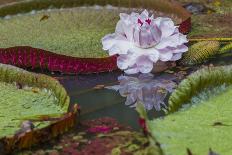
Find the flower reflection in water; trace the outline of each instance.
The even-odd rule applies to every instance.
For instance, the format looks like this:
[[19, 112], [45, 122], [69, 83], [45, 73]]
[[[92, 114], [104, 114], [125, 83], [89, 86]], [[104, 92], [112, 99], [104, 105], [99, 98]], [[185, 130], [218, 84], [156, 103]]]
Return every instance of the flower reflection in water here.
[[125, 104], [131, 107], [136, 107], [136, 106], [138, 102], [142, 102], [147, 110], [150, 110], [154, 108], [158, 111], [162, 110], [162, 108], [166, 108], [164, 101], [167, 95], [172, 92], [176, 85], [173, 81], [164, 79], [155, 79], [153, 74], [141, 74], [137, 77], [127, 76], [120, 76], [118, 79], [120, 83], [120, 84], [115, 86], [105, 87], [108, 89], [112, 89], [118, 91], [119, 91], [120, 95], [127, 98]]

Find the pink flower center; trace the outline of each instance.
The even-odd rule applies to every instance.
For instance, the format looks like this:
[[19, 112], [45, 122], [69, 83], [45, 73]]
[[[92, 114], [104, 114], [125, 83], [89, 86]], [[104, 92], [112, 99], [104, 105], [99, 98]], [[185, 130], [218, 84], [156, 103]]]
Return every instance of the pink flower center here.
[[140, 26], [143, 26], [143, 23], [141, 19], [138, 19], [138, 24], [140, 24]]
[[150, 26], [151, 24], [151, 19], [148, 18], [146, 21]]
[[[142, 25], [144, 24], [141, 19], [138, 19], [138, 24], [140, 24], [140, 26], [144, 26]], [[150, 20], [149, 18], [144, 21], [150, 25], [151, 25], [151, 18]]]

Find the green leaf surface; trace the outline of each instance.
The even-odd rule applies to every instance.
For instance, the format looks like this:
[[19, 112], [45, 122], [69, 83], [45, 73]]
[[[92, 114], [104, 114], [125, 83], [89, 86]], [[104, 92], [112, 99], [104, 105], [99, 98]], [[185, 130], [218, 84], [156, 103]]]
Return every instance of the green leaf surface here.
[[201, 155], [206, 155], [209, 151], [209, 147], [219, 154], [228, 155], [232, 154], [231, 147], [231, 142], [232, 138], [231, 134], [232, 130], [232, 111], [231, 106], [232, 98], [231, 100], [232, 90], [231, 81], [232, 73], [231, 66], [204, 68], [194, 73], [185, 79], [172, 94], [169, 100], [169, 112], [174, 112], [162, 118], [148, 121], [147, 125], [150, 132], [155, 141], [160, 143], [163, 151], [165, 155], [183, 155], [187, 154], [187, 148], [194, 154]]
[[[22, 89], [18, 89], [15, 85], [11, 84], [7, 84], [2, 82], [0, 84], [0, 110], [1, 108], [0, 117], [0, 137], [2, 137], [8, 135], [12, 135], [14, 134], [16, 130], [18, 130], [22, 121], [26, 121], [22, 118], [29, 118], [34, 116], [45, 115], [56, 114], [60, 114], [65, 113], [63, 112], [61, 107], [57, 106], [57, 100], [54, 95], [50, 94], [45, 91], [40, 91], [36, 93], [29, 89], [27, 90]], [[40, 128], [41, 127], [45, 125], [40, 124]]]
[[231, 145], [232, 138], [231, 134], [232, 130], [232, 113], [231, 104], [232, 100], [230, 96], [232, 95], [232, 88], [228, 87], [223, 93], [218, 94], [215, 96], [212, 95], [208, 100], [200, 102], [186, 109], [180, 110], [180, 111], [169, 115], [162, 119], [159, 119], [149, 122], [149, 127], [151, 130], [153, 136], [161, 143], [161, 147], [165, 155], [185, 155], [188, 147], [193, 154], [202, 155], [206, 155], [210, 147], [217, 152], [224, 155], [228, 155], [232, 154]]
[[186, 65], [195, 65], [206, 61], [210, 58], [215, 56], [215, 55], [219, 53], [220, 43], [219, 41], [203, 41], [201, 42], [195, 43], [194, 45], [190, 46], [189, 50], [184, 54], [182, 59], [181, 62]]
[[86, 9], [82, 8], [74, 8], [70, 9], [57, 9], [45, 11], [41, 11], [30, 14], [25, 14], [18, 16], [12, 16], [8, 19], [1, 19], [0, 22], [0, 47], [5, 48], [17, 46], [29, 46], [46, 50], [60, 54], [77, 57], [86, 58], [97, 58], [108, 57], [108, 53], [102, 50], [102, 45], [101, 40], [106, 34], [113, 33], [117, 22], [119, 19], [119, 12], [115, 10], [91, 8]]
[[[11, 136], [21, 129], [20, 128], [21, 123], [27, 120], [33, 120], [41, 116], [45, 116], [58, 117], [67, 112], [69, 104], [69, 98], [66, 92], [62, 86], [55, 80], [44, 75], [30, 73], [21, 69], [14, 67], [6, 65], [0, 64], [0, 138], [7, 136]], [[34, 124], [36, 128], [42, 128], [50, 124], [49, 122], [44, 122], [41, 120], [37, 120]]]

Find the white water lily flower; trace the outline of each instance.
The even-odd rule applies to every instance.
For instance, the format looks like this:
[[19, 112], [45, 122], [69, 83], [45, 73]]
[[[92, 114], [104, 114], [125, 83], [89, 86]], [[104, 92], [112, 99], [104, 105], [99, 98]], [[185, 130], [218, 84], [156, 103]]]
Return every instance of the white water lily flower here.
[[146, 10], [141, 13], [142, 14], [134, 13], [130, 15], [123, 13], [120, 14], [120, 20], [117, 24], [116, 28], [115, 33], [106, 35], [102, 40], [103, 49], [108, 51], [110, 55], [119, 55], [117, 60], [117, 64], [120, 69], [125, 70], [126, 74], [144, 73], [148, 73], [152, 71], [154, 64], [158, 61], [175, 61], [180, 59], [183, 53], [187, 51], [188, 47], [184, 44], [188, 42], [186, 36], [180, 33], [177, 26], [175, 26], [173, 21], [169, 18], [165, 18], [159, 17], [154, 19], [154, 17], [149, 15], [148, 11]]

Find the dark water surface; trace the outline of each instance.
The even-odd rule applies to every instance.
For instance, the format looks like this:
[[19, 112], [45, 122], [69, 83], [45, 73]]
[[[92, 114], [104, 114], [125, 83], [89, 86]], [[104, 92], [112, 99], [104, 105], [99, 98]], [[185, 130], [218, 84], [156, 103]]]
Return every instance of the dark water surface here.
[[[116, 71], [115, 72], [96, 74], [87, 75], [67, 76], [58, 77], [61, 83], [63, 84], [71, 98], [71, 103], [78, 103], [81, 107], [81, 120], [92, 119], [103, 117], [111, 117], [117, 119], [121, 124], [128, 125], [137, 130], [140, 128], [138, 122], [138, 115], [134, 108], [129, 107], [124, 104], [126, 99], [126, 98], [120, 96], [118, 92], [112, 90], [104, 89], [98, 89], [100, 90], [91, 89], [97, 85], [114, 85], [118, 84], [118, 77], [123, 73]], [[163, 115], [165, 113], [154, 111], [150, 111], [149, 114], [153, 117], [158, 117]]]

